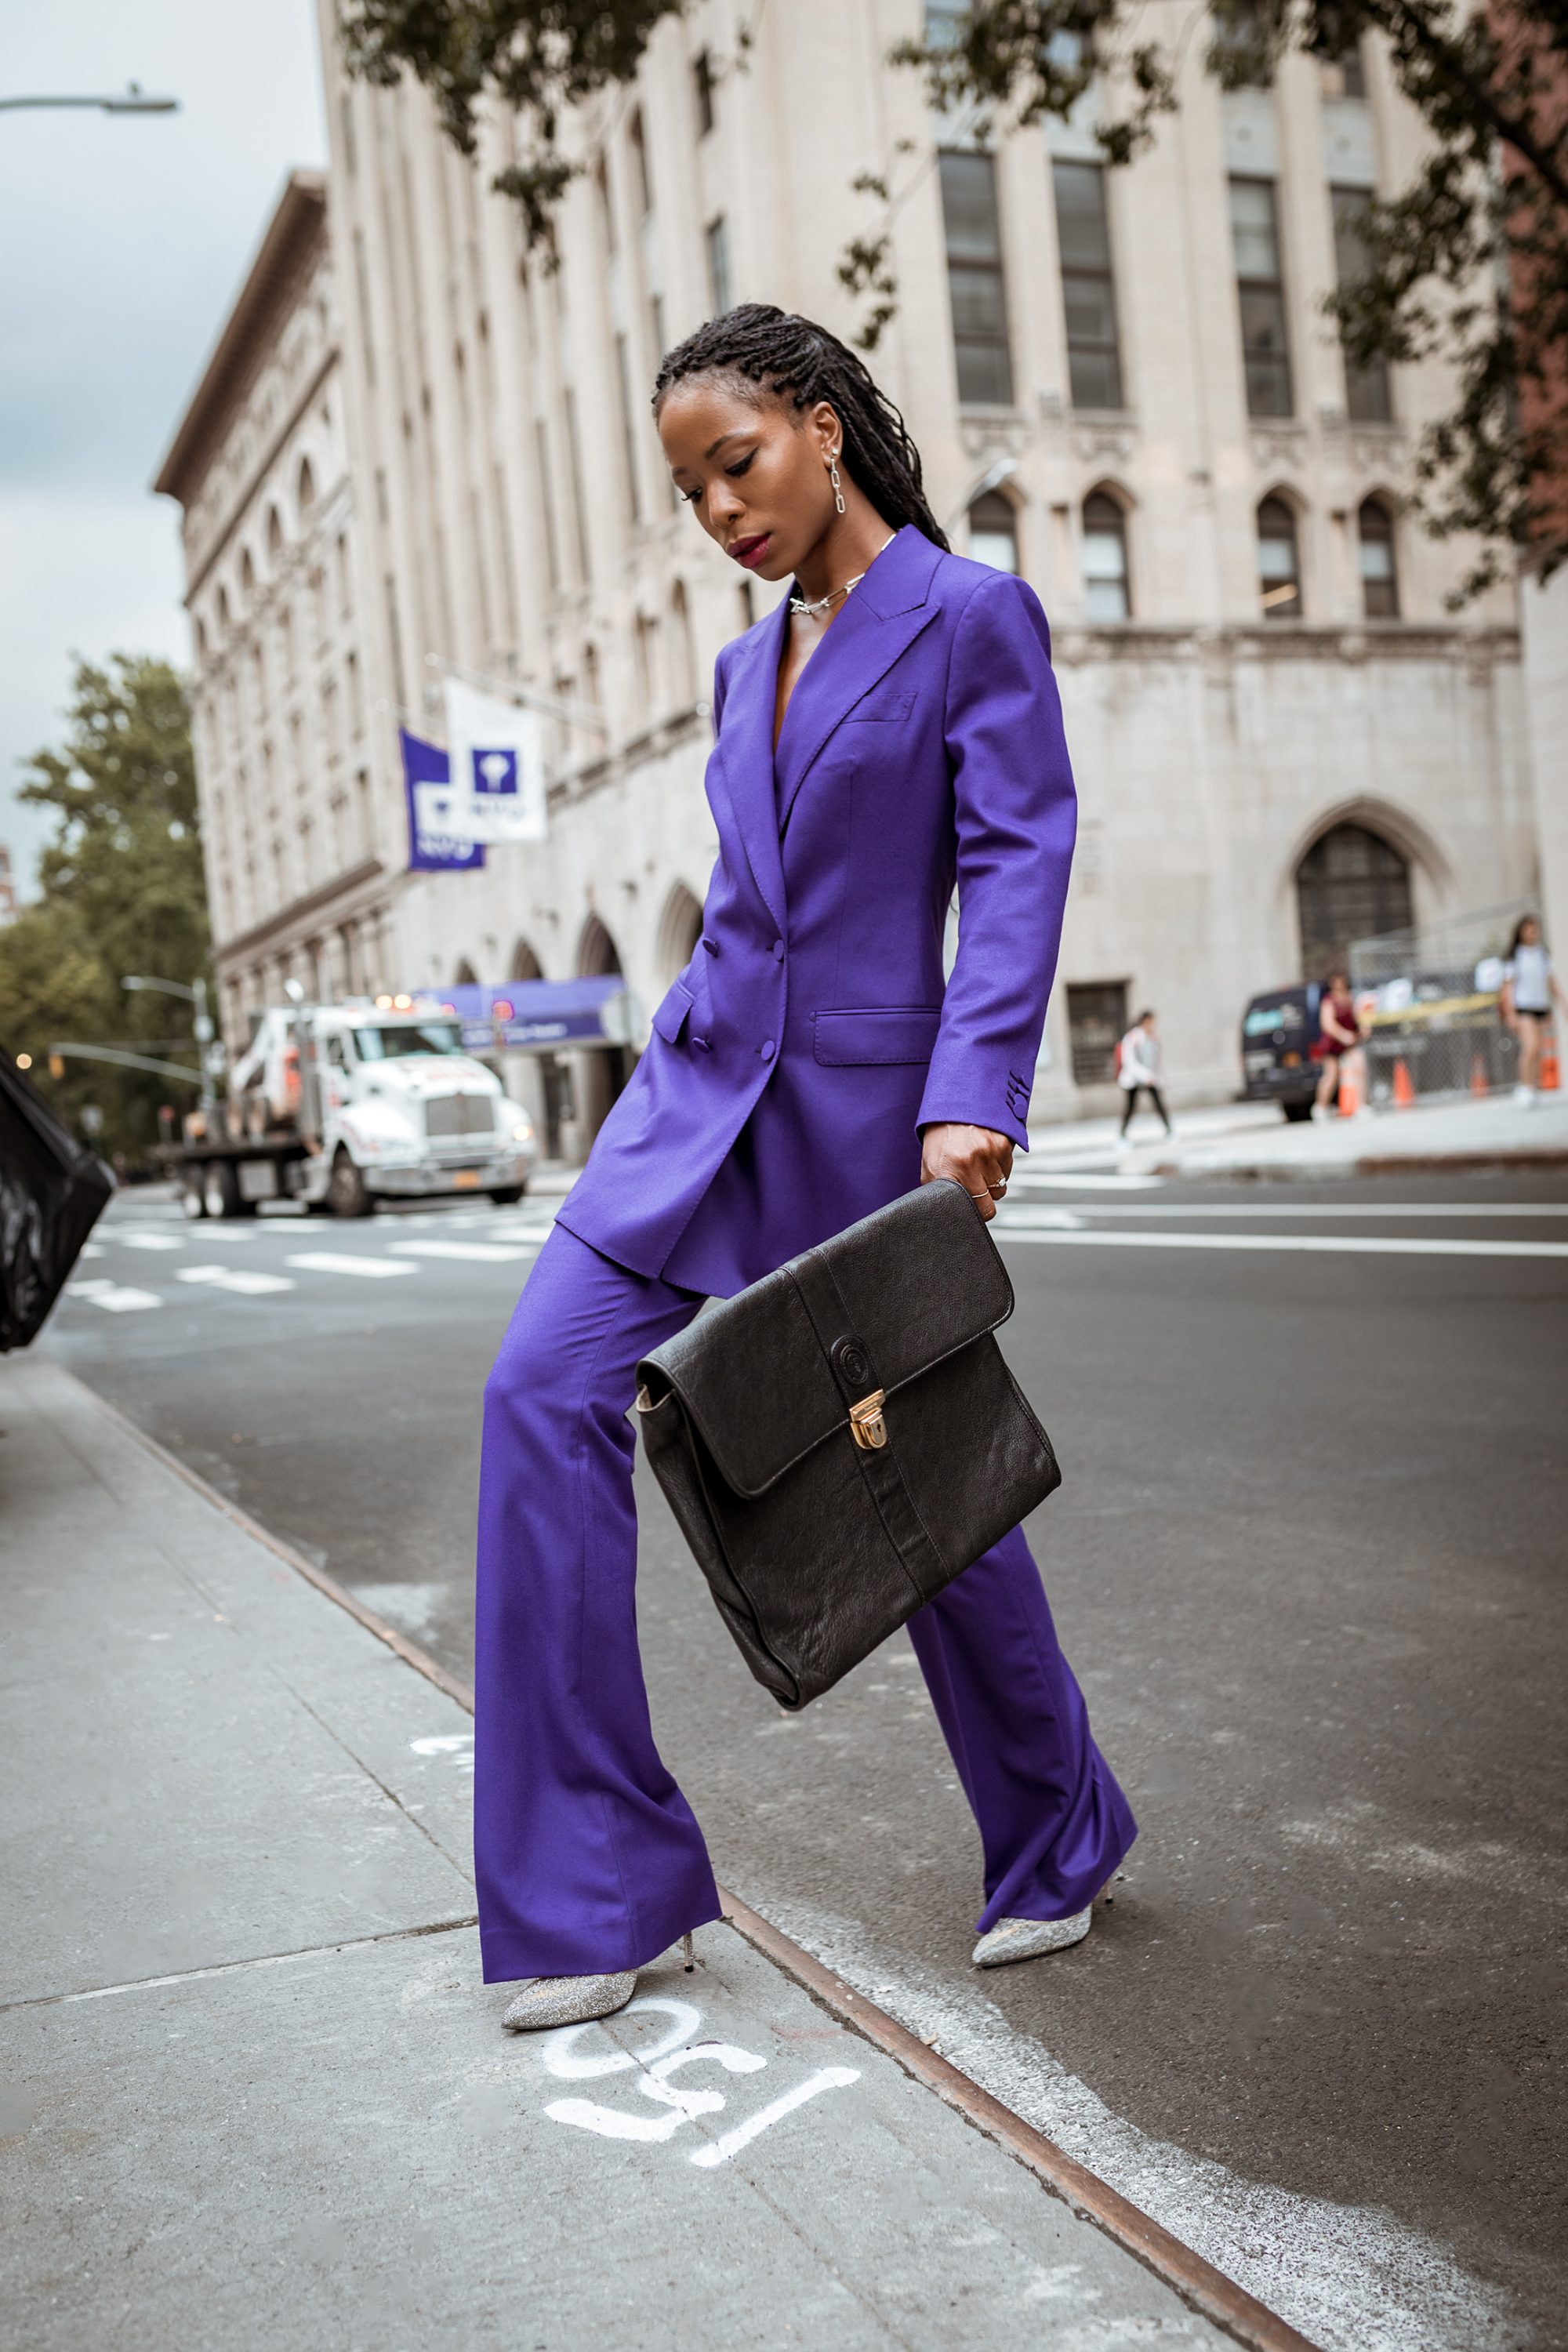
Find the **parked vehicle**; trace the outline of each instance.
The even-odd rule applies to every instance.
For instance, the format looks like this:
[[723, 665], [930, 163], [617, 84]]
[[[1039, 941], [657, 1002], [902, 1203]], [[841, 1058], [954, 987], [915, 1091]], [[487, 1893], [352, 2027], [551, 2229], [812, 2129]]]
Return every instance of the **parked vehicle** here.
[[1310, 1118], [1319, 1073], [1310, 1054], [1319, 1035], [1319, 1003], [1323, 991], [1315, 982], [1260, 993], [1248, 1003], [1242, 1023], [1241, 1046], [1245, 1099], [1278, 1101], [1287, 1120], [1300, 1121]]
[[287, 1197], [343, 1218], [368, 1214], [380, 1198], [484, 1193], [499, 1203], [521, 1200], [538, 1153], [531, 1122], [489, 1069], [465, 1051], [458, 1020], [426, 1013], [386, 1012], [365, 1001], [329, 1006], [292, 1004], [265, 1012], [249, 1049], [231, 1069], [226, 1101], [185, 1118], [183, 1141], [168, 1154], [192, 1218], [247, 1216], [264, 1200]]

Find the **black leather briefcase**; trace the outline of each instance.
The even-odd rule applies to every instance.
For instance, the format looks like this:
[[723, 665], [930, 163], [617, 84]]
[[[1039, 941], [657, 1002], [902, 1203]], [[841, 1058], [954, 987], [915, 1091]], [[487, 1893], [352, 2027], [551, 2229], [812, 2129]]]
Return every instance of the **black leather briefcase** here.
[[1050, 1443], [1007, 1369], [993, 1334], [1014, 1308], [1010, 1279], [972, 1200], [959, 1184], [938, 1181], [893, 1202], [707, 1313], [638, 1365], [637, 1409], [649, 1459], [732, 1635], [756, 1678], [787, 1708], [800, 1708], [829, 1688], [1055, 1489], [1060, 1475]]

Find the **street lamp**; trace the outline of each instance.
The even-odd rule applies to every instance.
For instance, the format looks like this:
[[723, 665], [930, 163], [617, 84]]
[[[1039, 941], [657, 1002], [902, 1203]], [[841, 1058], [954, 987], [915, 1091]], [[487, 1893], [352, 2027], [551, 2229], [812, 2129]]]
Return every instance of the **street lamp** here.
[[179, 101], [172, 97], [146, 96], [138, 83], [131, 82], [124, 92], [117, 95], [51, 95], [0, 97], [0, 111], [36, 109], [85, 108], [112, 114], [165, 114], [179, 110]]
[[215, 1099], [213, 1085], [215, 1056], [213, 1048], [214, 1026], [208, 1012], [206, 984], [200, 977], [192, 985], [147, 976], [126, 976], [121, 982], [126, 992], [148, 991], [170, 994], [192, 1003], [195, 1009], [194, 1031], [200, 1051], [201, 1078], [201, 1103], [204, 1109], [211, 1109]]

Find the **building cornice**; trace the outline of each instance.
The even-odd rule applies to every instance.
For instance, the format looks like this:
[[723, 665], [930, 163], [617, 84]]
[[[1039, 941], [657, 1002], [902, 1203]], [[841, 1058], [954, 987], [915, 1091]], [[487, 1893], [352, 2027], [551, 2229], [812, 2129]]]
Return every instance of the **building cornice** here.
[[1061, 620], [1053, 629], [1055, 659], [1065, 667], [1140, 660], [1328, 662], [1353, 665], [1384, 662], [1455, 662], [1494, 664], [1520, 660], [1520, 632], [1511, 625], [1489, 623], [1479, 626], [1412, 621], [1373, 621], [1322, 625], [1297, 623], [1169, 624], [1134, 621], [1097, 625]]
[[289, 305], [300, 273], [313, 257], [326, 233], [326, 176], [322, 172], [297, 170], [290, 173], [237, 297], [153, 481], [153, 488], [188, 507], [226, 435], [233, 416], [264, 362], [272, 329]]
[[284, 935], [306, 924], [330, 906], [367, 892], [374, 884], [392, 879], [380, 858], [373, 856], [336, 876], [311, 893], [295, 900], [271, 917], [245, 932], [214, 945], [215, 961], [221, 968], [252, 956], [258, 950], [279, 943]]

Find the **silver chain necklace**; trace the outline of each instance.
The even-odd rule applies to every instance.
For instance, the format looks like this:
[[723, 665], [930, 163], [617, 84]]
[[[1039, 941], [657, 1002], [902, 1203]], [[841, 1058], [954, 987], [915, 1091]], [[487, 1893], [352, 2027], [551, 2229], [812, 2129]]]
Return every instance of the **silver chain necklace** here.
[[[795, 594], [790, 595], [790, 607], [792, 614], [804, 617], [810, 617], [825, 611], [840, 597], [847, 596], [867, 575], [868, 568], [816, 601]], [[879, 556], [889, 545], [896, 533], [892, 533], [878, 551]]]

